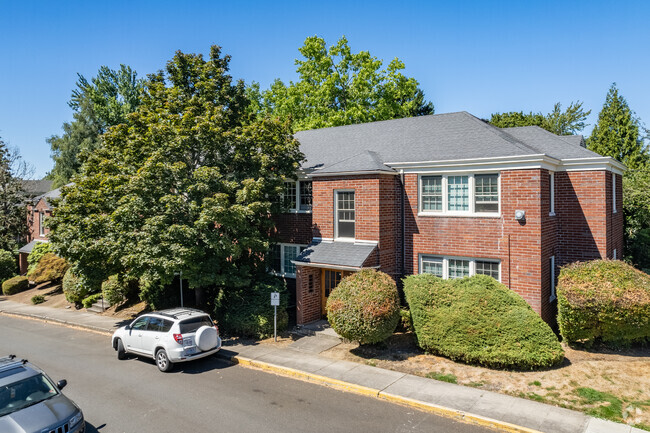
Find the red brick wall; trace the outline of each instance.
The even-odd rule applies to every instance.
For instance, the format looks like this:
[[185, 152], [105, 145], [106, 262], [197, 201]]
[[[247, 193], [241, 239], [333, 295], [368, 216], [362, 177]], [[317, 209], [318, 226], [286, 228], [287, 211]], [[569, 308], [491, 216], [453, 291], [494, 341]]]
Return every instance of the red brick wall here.
[[27, 213], [27, 219], [29, 227], [28, 236], [27, 242], [29, 242], [35, 239], [47, 239], [47, 235], [49, 234], [49, 229], [47, 228], [44, 229], [44, 236], [41, 236], [39, 230], [40, 213], [41, 211], [45, 212], [45, 219], [51, 215], [51, 210], [45, 201], [41, 199], [35, 206], [28, 206]]
[[557, 233], [558, 225], [557, 194], [558, 176], [556, 172], [554, 176], [555, 200], [555, 216], [550, 215], [551, 209], [550, 172], [546, 170], [542, 170], [540, 186], [541, 206], [541, 255], [540, 259], [541, 271], [540, 291], [541, 301], [541, 317], [548, 322], [553, 321], [557, 311], [557, 305], [556, 301], [550, 302], [551, 292], [551, 257], [555, 256], [556, 263], [555, 270], [557, 275], [558, 269], [558, 237]]
[[[298, 324], [302, 324], [321, 319], [321, 269], [319, 268], [304, 266], [296, 266], [296, 300], [297, 314], [296, 319]], [[309, 285], [309, 277], [312, 276], [312, 286]]]

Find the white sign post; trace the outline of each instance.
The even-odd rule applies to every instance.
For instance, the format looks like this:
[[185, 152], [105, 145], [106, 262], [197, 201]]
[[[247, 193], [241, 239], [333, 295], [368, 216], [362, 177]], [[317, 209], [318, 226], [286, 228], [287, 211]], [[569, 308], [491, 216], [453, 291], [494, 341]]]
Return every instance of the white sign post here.
[[277, 306], [279, 306], [280, 302], [280, 294], [277, 292], [272, 292], [271, 295], [271, 306], [274, 306], [274, 341], [277, 342]]

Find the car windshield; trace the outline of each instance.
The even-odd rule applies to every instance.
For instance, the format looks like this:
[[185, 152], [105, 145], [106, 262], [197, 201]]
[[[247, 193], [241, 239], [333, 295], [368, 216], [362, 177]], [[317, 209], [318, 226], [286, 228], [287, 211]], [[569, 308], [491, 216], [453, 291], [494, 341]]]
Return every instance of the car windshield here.
[[180, 331], [181, 334], [192, 333], [196, 332], [201, 326], [205, 326], [212, 327], [213, 324], [209, 316], [204, 315], [202, 316], [194, 317], [184, 320], [179, 323]]
[[58, 394], [56, 387], [42, 374], [40, 374], [6, 385], [0, 386], [0, 417], [35, 404], [50, 398]]

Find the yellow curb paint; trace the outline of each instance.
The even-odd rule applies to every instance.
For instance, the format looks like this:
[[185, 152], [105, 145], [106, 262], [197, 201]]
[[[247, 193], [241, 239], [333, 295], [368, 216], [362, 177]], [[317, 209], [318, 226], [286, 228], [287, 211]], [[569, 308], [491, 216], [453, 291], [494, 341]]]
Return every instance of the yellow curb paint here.
[[344, 391], [356, 393], [381, 399], [394, 403], [414, 408], [465, 423], [476, 425], [507, 433], [544, 433], [537, 430], [468, 413], [433, 404], [426, 403], [412, 399], [382, 392], [380, 390], [353, 384], [323, 376], [255, 360], [238, 356], [233, 356], [230, 361], [240, 365], [274, 373], [280, 375], [329, 386]]

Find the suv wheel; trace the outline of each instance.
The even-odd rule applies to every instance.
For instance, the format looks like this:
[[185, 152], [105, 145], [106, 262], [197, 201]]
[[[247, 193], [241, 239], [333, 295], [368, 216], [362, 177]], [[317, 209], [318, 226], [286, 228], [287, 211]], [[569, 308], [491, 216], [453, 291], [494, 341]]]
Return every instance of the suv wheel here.
[[156, 353], [155, 358], [156, 364], [159, 370], [163, 372], [167, 372], [171, 370], [173, 366], [172, 362], [169, 359], [165, 350], [160, 348]]
[[116, 345], [117, 355], [118, 360], [122, 360], [126, 359], [126, 352], [124, 348], [124, 346], [121, 339], [117, 339]]

